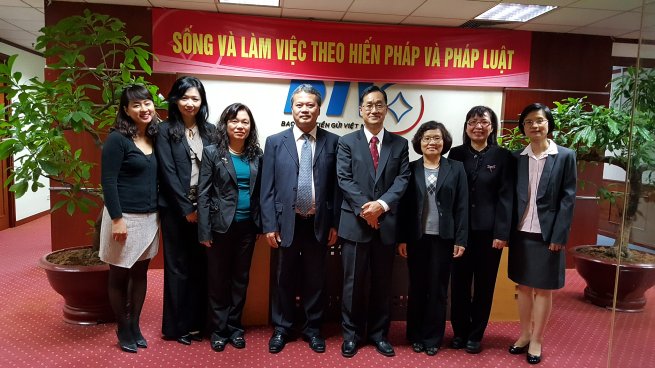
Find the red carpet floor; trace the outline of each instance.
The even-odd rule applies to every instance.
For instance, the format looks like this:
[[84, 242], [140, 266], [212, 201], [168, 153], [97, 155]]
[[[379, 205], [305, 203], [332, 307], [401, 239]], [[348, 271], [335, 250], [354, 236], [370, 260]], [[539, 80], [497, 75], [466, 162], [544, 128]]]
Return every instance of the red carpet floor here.
[[[483, 353], [476, 355], [444, 348], [434, 357], [413, 353], [404, 340], [404, 323], [394, 321], [389, 338], [396, 347], [397, 357], [386, 358], [376, 353], [373, 347], [367, 345], [352, 359], [341, 358], [339, 349], [341, 341], [338, 325], [326, 326], [327, 353], [315, 355], [302, 340], [288, 344], [284, 351], [276, 355], [267, 353], [267, 342], [271, 332], [271, 327], [255, 327], [247, 330], [247, 349], [237, 350], [229, 346], [221, 353], [212, 352], [207, 341], [187, 346], [160, 339], [163, 275], [161, 269], [149, 272], [149, 288], [142, 319], [142, 329], [149, 342], [150, 347], [135, 354], [122, 353], [117, 347], [113, 324], [90, 326], [75, 326], [64, 323], [61, 317], [63, 299], [51, 289], [43, 271], [37, 267], [37, 259], [50, 250], [49, 217], [44, 217], [19, 227], [0, 232], [0, 367], [257, 367], [386, 367], [528, 367], [524, 356], [511, 356], [505, 351], [519, 333], [518, 322], [491, 323], [485, 338]], [[587, 303], [582, 298], [584, 283], [574, 270], [568, 270], [566, 288], [555, 293], [553, 312], [548, 328], [541, 367], [655, 367], [655, 350], [651, 338], [655, 338], [655, 303], [653, 291], [649, 291], [649, 303], [647, 312], [634, 314], [617, 313], [611, 359], [608, 360], [611, 312]]]

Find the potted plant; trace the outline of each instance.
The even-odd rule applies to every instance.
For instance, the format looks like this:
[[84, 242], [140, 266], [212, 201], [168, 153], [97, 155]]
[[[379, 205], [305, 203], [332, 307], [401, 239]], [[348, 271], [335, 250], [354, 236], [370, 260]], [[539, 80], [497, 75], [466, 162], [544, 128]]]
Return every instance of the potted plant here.
[[[576, 150], [578, 163], [583, 165], [587, 162], [613, 165], [626, 171], [626, 184], [617, 188], [598, 186], [598, 197], [615, 205], [623, 203], [623, 206], [618, 206], [622, 221], [612, 246], [581, 246], [571, 249], [577, 270], [587, 283], [584, 294], [593, 304], [612, 308], [616, 270], [620, 271], [616, 308], [625, 311], [642, 311], [645, 304], [644, 292], [655, 283], [655, 256], [628, 248], [632, 227], [640, 214], [639, 207], [641, 199], [653, 191], [652, 176], [655, 169], [655, 77], [655, 70], [626, 68], [624, 73], [612, 80], [612, 107], [591, 104], [584, 98], [568, 98], [554, 104], [553, 114], [557, 128], [552, 137], [557, 144]], [[515, 147], [520, 139], [516, 128], [503, 140], [506, 145]]]
[[[12, 69], [18, 60], [16, 55], [11, 56], [5, 64], [0, 64], [0, 89], [9, 101], [6, 106], [0, 105], [0, 115], [6, 117], [6, 121], [0, 123], [0, 161], [13, 155], [14, 163], [8, 181], [4, 183], [19, 198], [28, 190], [35, 191], [44, 185], [38, 180], [43, 176], [63, 189], [59, 194], [62, 199], [52, 206], [51, 212], [63, 207], [70, 216], [77, 210], [86, 212], [101, 202], [101, 191], [98, 183], [92, 180], [91, 171], [96, 164], [82, 159], [82, 149], [72, 149], [71, 138], [80, 135], [90, 138], [100, 151], [103, 137], [114, 121], [121, 91], [127, 85], [144, 84], [154, 96], [158, 96], [156, 87], [148, 83], [142, 76], [152, 74], [149, 62], [151, 54], [140, 36], [128, 37], [124, 23], [118, 19], [84, 10], [83, 14], [65, 18], [54, 25], [42, 28], [34, 49], [43, 53], [48, 65], [47, 79], [33, 78], [26, 82], [21, 79], [22, 75]], [[51, 284], [65, 299], [64, 318], [67, 322], [87, 324], [107, 321], [113, 318], [108, 301], [106, 287], [108, 267], [97, 258], [99, 241], [94, 241], [94, 246], [54, 252], [43, 257], [39, 264], [45, 269]], [[158, 99], [157, 104], [161, 106], [162, 101]]]

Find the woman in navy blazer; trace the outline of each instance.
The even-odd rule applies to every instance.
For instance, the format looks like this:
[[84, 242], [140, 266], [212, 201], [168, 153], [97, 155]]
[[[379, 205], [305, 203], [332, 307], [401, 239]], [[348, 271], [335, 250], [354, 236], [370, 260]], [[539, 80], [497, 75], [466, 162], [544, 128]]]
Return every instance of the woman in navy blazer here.
[[160, 125], [158, 138], [156, 142], [156, 152], [159, 162], [159, 178], [160, 188], [159, 203], [164, 253], [164, 293], [162, 327], [162, 332], [165, 339], [175, 339], [182, 344], [189, 345], [193, 339], [201, 340], [201, 332], [205, 329], [206, 303], [206, 262], [205, 251], [198, 241], [196, 198], [199, 172], [203, 146], [208, 145], [214, 127], [207, 122], [208, 108], [204, 87], [196, 77], [181, 77], [174, 83], [168, 96], [168, 119]]
[[510, 354], [521, 354], [527, 352], [527, 361], [531, 364], [538, 364], [541, 360], [543, 337], [552, 306], [552, 290], [562, 288], [564, 284], [565, 268], [565, 255], [564, 246], [568, 240], [573, 214], [576, 191], [576, 160], [574, 151], [557, 145], [547, 135], [554, 130], [554, 121], [549, 108], [537, 102], [526, 107], [521, 114], [519, 120], [519, 129], [531, 142], [525, 149], [514, 152], [516, 163], [516, 197], [514, 219], [515, 227], [509, 246], [508, 273], [510, 278], [518, 284], [518, 302], [521, 331], [520, 336], [509, 349]]
[[409, 294], [407, 316], [407, 338], [412, 344], [413, 350], [418, 353], [425, 351], [427, 355], [435, 355], [442, 343], [445, 330], [448, 285], [453, 258], [461, 257], [467, 244], [468, 222], [468, 191], [466, 174], [462, 163], [441, 156], [451, 148], [452, 137], [443, 124], [433, 121], [429, 121], [420, 126], [412, 141], [413, 149], [424, 157], [410, 163], [411, 176], [408, 187], [401, 202], [399, 238], [401, 242], [398, 246], [400, 255], [407, 258], [409, 274]]
[[241, 319], [249, 280], [249, 274], [256, 237], [261, 228], [259, 199], [261, 182], [261, 166], [262, 151], [259, 146], [256, 126], [252, 113], [248, 107], [237, 102], [228, 106], [223, 112], [216, 127], [217, 144], [205, 147], [200, 175], [198, 205], [199, 239], [207, 248], [211, 341], [211, 348], [215, 351], [223, 351], [228, 342], [237, 349], [245, 348], [246, 343]]

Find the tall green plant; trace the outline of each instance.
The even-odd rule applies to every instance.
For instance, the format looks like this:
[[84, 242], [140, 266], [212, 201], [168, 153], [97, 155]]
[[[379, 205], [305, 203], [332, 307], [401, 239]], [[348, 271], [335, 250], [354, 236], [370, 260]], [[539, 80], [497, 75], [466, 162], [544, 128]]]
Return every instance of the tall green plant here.
[[[81, 15], [68, 17], [51, 26], [42, 28], [35, 46], [46, 58], [48, 79], [34, 78], [24, 81], [20, 72], [13, 70], [19, 60], [16, 55], [11, 56], [6, 64], [0, 64], [0, 91], [5, 94], [8, 103], [0, 106], [0, 116], [6, 116], [6, 121], [0, 121], [0, 160], [14, 156], [14, 166], [8, 179], [4, 184], [19, 198], [29, 189], [35, 191], [43, 185], [38, 178], [45, 177], [59, 183], [64, 189], [61, 193], [64, 199], [53, 206], [53, 211], [64, 206], [70, 215], [77, 209], [85, 211], [94, 203], [84, 194], [99, 195], [99, 185], [90, 181], [90, 173], [94, 163], [82, 160], [81, 149], [73, 150], [66, 132], [88, 135], [100, 149], [102, 142], [102, 135], [114, 121], [122, 89], [129, 85], [138, 84], [146, 86], [153, 95], [158, 96], [156, 87], [145, 80], [143, 75], [150, 75], [152, 70], [149, 64], [151, 54], [140, 36], [127, 36], [125, 29], [125, 23], [116, 18], [86, 11]], [[155, 97], [157, 105], [161, 105], [162, 101]]]
[[[623, 257], [630, 258], [628, 247], [632, 226], [639, 215], [639, 200], [644, 194], [644, 182], [651, 182], [655, 168], [655, 70], [628, 68], [626, 72], [613, 80], [612, 102], [614, 107], [609, 107], [591, 104], [585, 98], [568, 98], [554, 103], [556, 107], [552, 110], [557, 128], [552, 137], [556, 143], [576, 151], [578, 161], [605, 163], [619, 167], [626, 171], [629, 186], [627, 194], [623, 225], [613, 247], [607, 251], [616, 256], [620, 251]], [[521, 139], [517, 129], [503, 137], [503, 144], [511, 148], [516, 148]], [[607, 187], [598, 187], [599, 198], [615, 202], [617, 198], [616, 192]]]

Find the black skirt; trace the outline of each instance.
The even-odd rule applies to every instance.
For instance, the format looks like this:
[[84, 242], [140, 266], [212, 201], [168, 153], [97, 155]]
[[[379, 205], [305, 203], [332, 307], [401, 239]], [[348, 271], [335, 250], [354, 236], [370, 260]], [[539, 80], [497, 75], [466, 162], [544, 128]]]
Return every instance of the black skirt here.
[[558, 252], [549, 251], [549, 243], [544, 242], [541, 234], [524, 232], [519, 231], [514, 233], [509, 245], [508, 270], [508, 275], [510, 279], [518, 284], [541, 289], [559, 289], [563, 287], [565, 282], [565, 257], [566, 251], [564, 247]]

